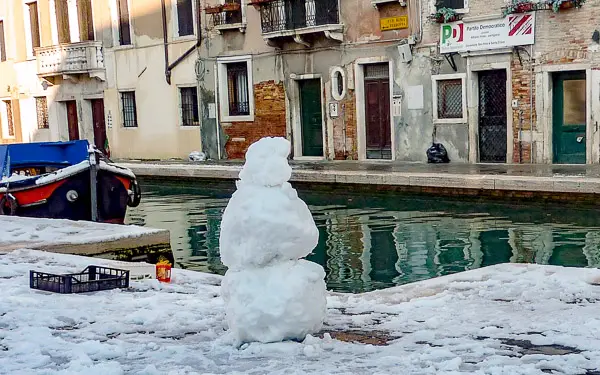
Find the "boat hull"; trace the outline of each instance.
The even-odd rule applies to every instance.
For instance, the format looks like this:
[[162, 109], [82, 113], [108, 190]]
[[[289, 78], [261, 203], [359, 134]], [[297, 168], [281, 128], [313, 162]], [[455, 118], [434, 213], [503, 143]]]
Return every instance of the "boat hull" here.
[[[91, 184], [89, 167], [71, 174], [60, 176], [44, 183], [35, 183], [14, 184], [8, 190], [10, 198], [17, 202], [13, 212], [7, 213], [6, 206], [3, 213], [26, 217], [47, 218], [77, 220], [92, 220], [91, 205]], [[113, 171], [99, 168], [97, 172], [97, 185], [98, 221], [103, 222], [123, 224], [127, 208], [131, 201], [130, 190], [135, 182], [130, 176], [117, 174]], [[6, 191], [0, 193], [0, 201], [8, 194]]]

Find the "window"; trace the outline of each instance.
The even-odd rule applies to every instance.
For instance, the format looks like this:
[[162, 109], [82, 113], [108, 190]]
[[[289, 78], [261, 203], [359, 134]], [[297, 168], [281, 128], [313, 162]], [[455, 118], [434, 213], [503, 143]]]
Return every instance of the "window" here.
[[48, 109], [47, 104], [47, 97], [36, 97], [36, 109], [37, 117], [38, 129], [49, 129]]
[[217, 72], [219, 96], [219, 104], [221, 116], [223, 121], [254, 121], [254, 102], [252, 80], [252, 65], [251, 56], [247, 55], [245, 56], [225, 57], [217, 59]]
[[454, 79], [452, 80], [448, 80], [438, 81], [437, 99], [438, 101], [438, 118], [442, 119], [453, 118], [462, 118], [462, 83], [460, 79]]
[[198, 102], [197, 91], [196, 87], [187, 87], [183, 88], [180, 88], [181, 106], [182, 126], [200, 126], [199, 119]]
[[247, 64], [244, 62], [233, 63], [227, 64], [227, 70], [229, 114], [233, 116], [249, 115], [248, 77], [247, 68]]
[[123, 122], [123, 126], [126, 128], [133, 128], [138, 126], [137, 122], [136, 105], [135, 93], [133, 90], [129, 92], [122, 92], [121, 95], [122, 100]]
[[15, 136], [14, 123], [13, 115], [12, 104], [10, 100], [5, 100], [4, 103], [6, 108], [7, 118], [7, 125], [8, 135], [9, 137], [13, 137]]
[[95, 40], [93, 22], [93, 17], [92, 13], [91, 0], [77, 0], [77, 7], [79, 27], [80, 37], [80, 41], [91, 41]]
[[119, 45], [131, 45], [131, 38], [130, 25], [128, 4], [128, 0], [117, 0], [118, 9], [119, 25]]
[[70, 28], [68, 12], [68, 5], [67, 0], [55, 0], [55, 9], [57, 20], [58, 35], [59, 43], [71, 43]]
[[193, 5], [192, 0], [177, 0], [177, 8], [178, 30], [178, 36], [185, 36], [194, 34], [194, 18]]
[[4, 32], [4, 25], [3, 21], [0, 20], [0, 62], [5, 61], [7, 60], [6, 53], [5, 37]]
[[464, 9], [468, 8], [468, 0], [436, 0], [436, 8], [438, 9], [443, 8], [460, 9]]
[[346, 93], [345, 82], [345, 73], [342, 67], [335, 67], [332, 72], [331, 77], [331, 83], [332, 95], [334, 100], [339, 101], [344, 99]]
[[31, 56], [35, 55], [35, 48], [40, 47], [40, 30], [39, 23], [37, 2], [31, 2], [26, 4], [28, 9], [29, 17], [29, 26], [30, 34], [29, 49], [30, 47], [29, 53]]
[[466, 122], [466, 99], [465, 74], [451, 74], [447, 75], [438, 75], [432, 77], [434, 99], [434, 122], [439, 123], [462, 123]]

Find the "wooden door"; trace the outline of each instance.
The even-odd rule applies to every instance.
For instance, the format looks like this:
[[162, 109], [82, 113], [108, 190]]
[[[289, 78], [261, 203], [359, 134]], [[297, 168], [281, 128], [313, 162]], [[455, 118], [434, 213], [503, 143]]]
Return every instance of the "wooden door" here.
[[302, 156], [315, 156], [320, 157], [324, 155], [323, 150], [323, 122], [322, 113], [321, 90], [320, 79], [311, 79], [309, 80], [303, 80], [299, 81], [301, 116], [301, 128], [302, 150]]
[[553, 78], [553, 163], [578, 164], [585, 164], [586, 160], [586, 125], [587, 121], [586, 100], [586, 76], [584, 71], [579, 72], [573, 72], [557, 73]]
[[369, 79], [365, 78], [365, 88], [366, 106], [365, 110], [366, 118], [366, 143], [367, 153], [366, 157], [369, 159], [391, 159], [391, 140], [390, 107], [389, 82], [388, 78], [382, 79]]
[[91, 100], [94, 135], [94, 143], [96, 148], [100, 150], [105, 154], [107, 154], [106, 142], [107, 138], [106, 132], [105, 121], [104, 104], [103, 99], [95, 99]]
[[67, 101], [65, 103], [67, 111], [67, 120], [69, 135], [69, 140], [80, 140], [79, 133], [78, 123], [77, 106], [76, 101]]
[[507, 77], [505, 69], [500, 70], [492, 70], [479, 73], [479, 156], [480, 162], [488, 163], [506, 163], [507, 151], [507, 113], [506, 90]]

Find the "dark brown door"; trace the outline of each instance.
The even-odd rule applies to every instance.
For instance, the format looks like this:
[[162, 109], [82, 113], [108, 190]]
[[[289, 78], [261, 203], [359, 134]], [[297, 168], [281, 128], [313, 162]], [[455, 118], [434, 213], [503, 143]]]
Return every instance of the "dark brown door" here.
[[97, 149], [102, 150], [105, 154], [107, 153], [106, 146], [106, 141], [107, 137], [106, 132], [104, 110], [104, 104], [103, 99], [95, 99], [91, 100], [92, 108], [93, 126], [94, 132], [94, 143]]
[[390, 115], [390, 99], [389, 92], [388, 63], [384, 64], [375, 64], [365, 66], [365, 88], [366, 106], [365, 110], [366, 118], [366, 143], [367, 153], [366, 157], [369, 159], [391, 159], [391, 138]]
[[65, 101], [67, 112], [67, 119], [69, 134], [69, 140], [79, 140], [78, 116], [77, 115], [77, 106], [76, 101]]

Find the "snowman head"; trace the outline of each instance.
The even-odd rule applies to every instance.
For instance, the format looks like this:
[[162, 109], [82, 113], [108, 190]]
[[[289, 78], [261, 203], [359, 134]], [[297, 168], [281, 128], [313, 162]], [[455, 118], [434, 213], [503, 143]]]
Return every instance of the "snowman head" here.
[[287, 158], [291, 149], [291, 145], [289, 141], [282, 137], [265, 137], [254, 143], [248, 149], [246, 155], [246, 161], [239, 175], [242, 183], [247, 184], [269, 187], [278, 186], [283, 184], [288, 181], [291, 177], [292, 170], [288, 163]]

